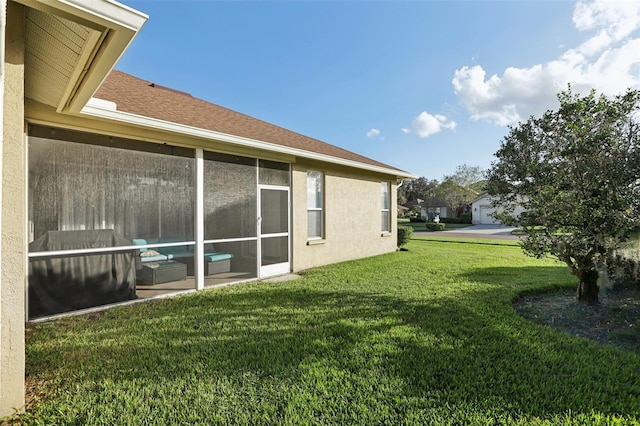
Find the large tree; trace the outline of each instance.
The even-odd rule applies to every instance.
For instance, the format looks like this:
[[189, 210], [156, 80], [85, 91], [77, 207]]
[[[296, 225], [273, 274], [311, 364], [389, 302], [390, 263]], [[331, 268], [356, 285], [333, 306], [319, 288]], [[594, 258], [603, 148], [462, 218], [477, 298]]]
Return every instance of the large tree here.
[[[548, 111], [539, 118], [531, 117], [528, 121], [510, 129], [496, 155], [497, 159], [488, 173], [487, 190], [497, 198], [496, 205], [501, 213], [497, 215], [503, 222], [518, 221], [528, 234], [521, 244], [525, 252], [536, 257], [551, 255], [566, 263], [579, 281], [576, 297], [583, 303], [598, 303], [598, 279], [614, 252], [640, 226], [640, 92], [631, 90], [614, 98], [599, 96], [593, 91], [585, 97], [572, 93], [570, 88], [558, 95], [560, 105], [558, 111]], [[514, 207], [520, 203], [527, 211], [518, 218], [513, 217]]]
[[438, 184], [438, 180], [430, 180], [424, 177], [422, 177], [406, 182], [401, 188], [406, 201], [410, 201], [420, 199], [425, 200], [433, 197]]
[[456, 167], [455, 172], [451, 175], [445, 175], [442, 180], [436, 191], [436, 197], [447, 202], [451, 208], [458, 212], [462, 212], [465, 205], [470, 204], [473, 199], [483, 190], [484, 186], [485, 171], [481, 167], [464, 164]]

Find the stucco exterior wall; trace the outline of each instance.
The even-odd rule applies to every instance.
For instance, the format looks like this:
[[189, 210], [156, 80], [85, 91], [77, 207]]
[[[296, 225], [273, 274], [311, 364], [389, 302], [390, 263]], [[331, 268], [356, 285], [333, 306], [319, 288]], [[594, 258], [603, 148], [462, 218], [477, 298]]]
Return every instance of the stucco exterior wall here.
[[[396, 251], [397, 227], [396, 185], [395, 177], [361, 171], [304, 159], [300, 159], [292, 167], [292, 268], [294, 272], [318, 266]], [[309, 170], [324, 172], [324, 212], [325, 238], [320, 241], [307, 241], [307, 174]], [[381, 229], [381, 184], [384, 180], [391, 183], [390, 201], [391, 225], [391, 232], [383, 236]]]
[[24, 7], [9, 1], [7, 9], [4, 108], [3, 120], [2, 171], [2, 245], [0, 293], [0, 417], [12, 414], [17, 411], [22, 411], [24, 406], [25, 352], [25, 289], [27, 236], [25, 219], [26, 201], [25, 181], [26, 159], [26, 147], [24, 141], [24, 39], [23, 35]]

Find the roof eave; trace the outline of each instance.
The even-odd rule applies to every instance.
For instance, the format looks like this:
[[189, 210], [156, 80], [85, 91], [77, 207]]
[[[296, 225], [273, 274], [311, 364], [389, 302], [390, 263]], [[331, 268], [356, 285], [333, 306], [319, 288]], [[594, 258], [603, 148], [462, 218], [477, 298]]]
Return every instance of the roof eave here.
[[95, 40], [95, 46], [92, 53], [84, 58], [86, 62], [77, 64], [78, 70], [74, 76], [74, 81], [68, 81], [66, 93], [60, 101], [57, 107], [58, 112], [78, 113], [85, 106], [124, 53], [134, 38], [147, 20], [148, 15], [112, 0], [15, 0], [28, 7], [50, 13], [81, 24], [100, 32], [103, 35]]
[[273, 152], [316, 160], [394, 176], [398, 179], [414, 179], [418, 177], [398, 169], [383, 167], [295, 148], [280, 145], [272, 143], [186, 125], [116, 110], [112, 102], [93, 98], [81, 109], [81, 114], [93, 117], [122, 123], [135, 126], [143, 127], [215, 141]]

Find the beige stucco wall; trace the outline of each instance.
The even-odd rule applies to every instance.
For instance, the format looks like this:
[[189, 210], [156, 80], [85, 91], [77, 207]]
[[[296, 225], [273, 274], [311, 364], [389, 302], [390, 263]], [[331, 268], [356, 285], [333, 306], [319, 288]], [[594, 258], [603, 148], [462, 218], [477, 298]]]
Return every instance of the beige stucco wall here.
[[24, 49], [23, 26], [24, 19], [23, 6], [9, 1], [7, 11], [3, 132], [2, 161], [2, 235], [0, 297], [0, 417], [12, 414], [17, 410], [21, 411], [24, 407], [25, 351], [25, 290], [27, 237], [25, 220], [26, 200], [25, 181], [26, 159], [24, 136]]
[[[395, 177], [376, 173], [363, 171], [304, 159], [299, 159], [292, 167], [292, 268], [294, 272], [318, 266], [396, 251], [397, 228], [396, 185]], [[320, 244], [307, 241], [307, 173], [309, 169], [324, 172], [324, 208], [325, 238]], [[391, 183], [391, 232], [383, 237], [381, 230], [381, 184], [384, 180]]]

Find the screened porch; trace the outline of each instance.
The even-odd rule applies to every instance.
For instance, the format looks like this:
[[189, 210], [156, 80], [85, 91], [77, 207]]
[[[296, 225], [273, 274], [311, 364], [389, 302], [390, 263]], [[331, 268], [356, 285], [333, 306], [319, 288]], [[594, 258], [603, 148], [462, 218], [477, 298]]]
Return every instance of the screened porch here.
[[29, 252], [28, 317], [32, 319], [80, 309], [257, 278], [290, 272], [290, 164], [195, 149], [40, 126], [30, 126], [28, 137], [29, 156], [28, 199]]

